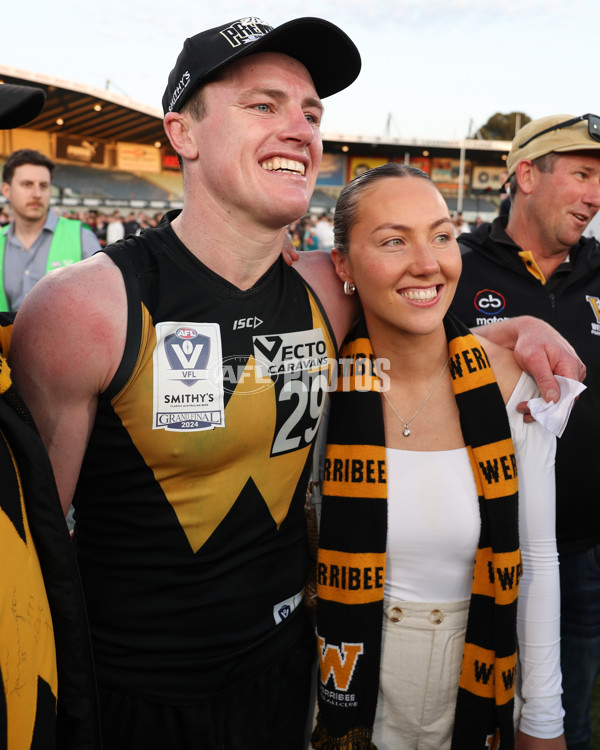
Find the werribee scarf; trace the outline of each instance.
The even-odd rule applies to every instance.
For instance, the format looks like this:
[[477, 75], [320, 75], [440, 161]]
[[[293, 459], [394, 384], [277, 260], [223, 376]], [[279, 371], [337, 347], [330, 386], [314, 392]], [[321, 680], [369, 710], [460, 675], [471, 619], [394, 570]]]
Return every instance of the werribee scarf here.
[[[379, 382], [374, 365], [374, 356], [365, 323], [362, 319], [348, 337], [340, 354], [341, 366], [336, 393], [331, 393], [331, 408], [325, 466], [317, 577], [317, 620], [319, 663], [319, 716], [312, 740], [317, 750], [375, 750], [371, 740], [379, 686], [387, 530], [387, 492], [384, 426]], [[514, 747], [513, 702], [516, 665], [516, 607], [521, 565], [518, 537], [517, 469], [505, 406], [486, 355], [476, 338], [450, 313], [444, 320], [450, 355], [449, 366], [463, 434], [475, 478], [481, 517], [481, 531], [476, 554], [451, 750], [478, 748]]]

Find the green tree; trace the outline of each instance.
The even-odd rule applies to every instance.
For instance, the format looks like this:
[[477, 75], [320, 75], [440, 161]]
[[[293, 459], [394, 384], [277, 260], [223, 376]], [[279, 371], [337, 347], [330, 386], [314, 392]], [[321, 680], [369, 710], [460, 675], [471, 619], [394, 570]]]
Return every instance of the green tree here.
[[480, 137], [487, 140], [500, 140], [509, 141], [513, 139], [517, 130], [531, 121], [529, 116], [521, 112], [512, 112], [508, 114], [497, 112], [489, 118], [487, 122], [478, 131]]

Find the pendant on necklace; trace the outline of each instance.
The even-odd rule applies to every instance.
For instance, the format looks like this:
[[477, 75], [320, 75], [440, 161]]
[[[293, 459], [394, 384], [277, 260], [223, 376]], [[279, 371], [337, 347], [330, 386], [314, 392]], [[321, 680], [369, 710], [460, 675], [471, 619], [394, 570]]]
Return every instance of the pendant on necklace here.
[[403, 435], [406, 437], [410, 436], [411, 432], [407, 424], [405, 424], [405, 428], [403, 432]]

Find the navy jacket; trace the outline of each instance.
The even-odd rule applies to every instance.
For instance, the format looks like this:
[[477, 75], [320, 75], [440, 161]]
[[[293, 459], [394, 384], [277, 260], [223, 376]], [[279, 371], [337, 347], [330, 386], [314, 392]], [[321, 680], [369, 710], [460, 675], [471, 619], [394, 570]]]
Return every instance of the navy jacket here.
[[596, 429], [600, 415], [600, 246], [594, 238], [582, 238], [570, 251], [569, 262], [560, 266], [545, 284], [534, 277], [518, 254], [521, 249], [505, 233], [506, 217], [500, 217], [471, 234], [462, 234], [459, 239], [463, 262], [463, 270], [451, 310], [469, 326], [484, 325], [521, 315], [533, 315], [551, 324], [572, 344], [587, 367], [586, 390], [575, 405], [563, 436], [558, 440], [556, 466], [557, 492], [557, 533], [558, 549], [561, 554], [578, 552], [600, 543], [600, 503], [597, 498], [600, 485], [600, 462], [598, 458]]

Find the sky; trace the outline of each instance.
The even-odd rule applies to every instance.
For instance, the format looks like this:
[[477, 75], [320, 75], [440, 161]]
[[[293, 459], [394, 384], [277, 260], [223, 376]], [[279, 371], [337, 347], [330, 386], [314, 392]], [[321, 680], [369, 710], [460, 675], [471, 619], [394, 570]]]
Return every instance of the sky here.
[[550, 114], [600, 113], [600, 3], [596, 0], [307, 0], [253, 0], [243, 3], [236, 0], [106, 0], [84, 3], [79, 0], [33, 0], [3, 4], [0, 64], [105, 88], [150, 106], [159, 108], [166, 80], [186, 37], [249, 15], [275, 26], [298, 16], [317, 16], [336, 23], [353, 39], [362, 55], [363, 67], [358, 79], [346, 90], [326, 99], [323, 133], [424, 140], [459, 140], [473, 134], [496, 112], [522, 111], [534, 119]]

